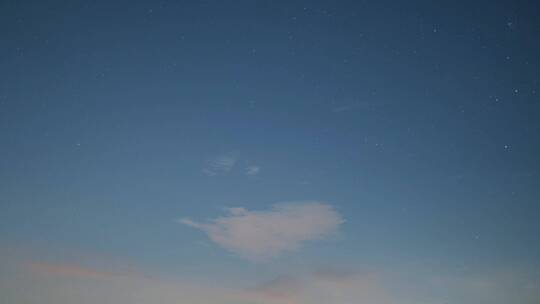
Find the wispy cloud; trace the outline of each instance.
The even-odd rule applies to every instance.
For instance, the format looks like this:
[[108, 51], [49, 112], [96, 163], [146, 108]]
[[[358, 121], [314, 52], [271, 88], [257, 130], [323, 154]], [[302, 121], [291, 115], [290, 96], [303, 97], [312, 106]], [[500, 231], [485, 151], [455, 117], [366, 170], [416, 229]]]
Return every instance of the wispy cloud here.
[[223, 155], [207, 160], [203, 169], [203, 173], [209, 176], [214, 176], [226, 174], [230, 172], [234, 167], [237, 161], [236, 157], [229, 155]]
[[251, 303], [247, 301], [241, 302], [245, 296], [241, 291], [225, 287], [210, 286], [189, 281], [164, 279], [139, 273], [126, 273], [102, 270], [75, 264], [56, 264], [27, 262], [13, 272], [9, 278], [0, 272], [0, 302], [17, 303], [70, 304], [74, 303], [81, 304], [103, 303], [130, 304], [137, 303], [141, 304], [160, 303], [166, 304], [181, 303], [199, 303], [203, 304], [218, 303], [226, 304], [239, 303]]
[[254, 176], [260, 173], [261, 168], [259, 166], [251, 165], [247, 167], [245, 173], [249, 176]]
[[180, 223], [199, 229], [205, 232], [212, 241], [226, 249], [250, 260], [259, 261], [277, 256], [284, 252], [295, 250], [307, 241], [322, 239], [337, 231], [340, 224], [344, 222], [340, 214], [330, 205], [316, 202], [282, 204], [274, 205], [272, 209], [265, 211], [250, 211], [243, 208], [229, 208], [227, 216], [222, 216], [205, 223], [196, 222], [189, 219], [180, 219]]

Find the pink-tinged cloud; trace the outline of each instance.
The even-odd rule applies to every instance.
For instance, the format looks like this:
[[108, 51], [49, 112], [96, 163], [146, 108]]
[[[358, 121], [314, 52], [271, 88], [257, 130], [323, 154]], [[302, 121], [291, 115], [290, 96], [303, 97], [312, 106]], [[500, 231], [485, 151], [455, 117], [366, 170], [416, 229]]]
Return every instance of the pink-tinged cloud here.
[[307, 203], [294, 203], [274, 205], [272, 209], [265, 211], [250, 211], [243, 208], [229, 208], [226, 216], [219, 217], [206, 223], [195, 222], [189, 219], [181, 219], [179, 222], [188, 226], [199, 229], [206, 233], [213, 242], [228, 250], [252, 261], [262, 261], [299, 248], [304, 242], [323, 239], [337, 232], [339, 227], [345, 221], [331, 205], [315, 202]]
[[332, 303], [337, 304], [366, 303], [389, 304], [394, 303], [379, 285], [374, 276], [362, 274], [328, 276], [320, 273], [296, 276], [284, 276], [252, 288], [231, 288], [194, 283], [189, 281], [166, 280], [135, 273], [128, 275], [122, 273], [102, 271], [75, 264], [52, 264], [31, 262], [24, 264], [24, 271], [17, 275], [18, 279], [10, 282], [7, 286], [0, 286], [0, 290], [21, 290], [14, 293], [11, 298], [23, 303], [66, 304], [76, 303], [80, 304], [101, 303], [134, 304], [161, 303], [165, 304], [182, 303], [217, 304], [323, 304]]
[[295, 304], [328, 303], [340, 304], [353, 303], [370, 303], [387, 304], [396, 302], [389, 291], [382, 287], [377, 275], [368, 273], [341, 273], [335, 272], [331, 273], [320, 272], [316, 272], [311, 274], [297, 277], [281, 277], [249, 290], [253, 299], [258, 299], [264, 303], [279, 304]]
[[330, 269], [302, 274], [290, 274], [250, 288], [232, 287], [230, 281], [219, 284], [207, 284], [193, 281], [188, 278], [173, 280], [135, 273], [125, 273], [100, 270], [76, 264], [25, 263], [22, 267], [13, 261], [0, 259], [0, 299], [0, 303], [59, 304], [85, 304], [104, 303], [127, 304], [148, 304], [153, 303], [170, 304], [187, 303], [210, 304], [348, 304], [352, 303], [375, 304], [460, 303], [495, 304], [512, 303], [536, 304], [540, 298], [539, 280], [536, 273], [506, 272], [494, 271], [489, 273], [447, 276], [431, 274], [426, 276], [407, 271], [405, 273], [339, 271]]
[[92, 268], [86, 267], [76, 264], [59, 264], [49, 263], [31, 262], [27, 262], [22, 264], [23, 267], [36, 274], [66, 277], [71, 278], [80, 278], [103, 279], [115, 279], [123, 277], [127, 277], [142, 276], [142, 275], [129, 272], [113, 272], [101, 270], [97, 270]]

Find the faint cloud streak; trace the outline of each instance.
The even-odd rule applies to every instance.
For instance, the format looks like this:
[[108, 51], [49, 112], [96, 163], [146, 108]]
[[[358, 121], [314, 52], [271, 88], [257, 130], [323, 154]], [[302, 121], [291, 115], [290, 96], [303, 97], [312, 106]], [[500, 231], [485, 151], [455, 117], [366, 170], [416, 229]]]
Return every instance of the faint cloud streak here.
[[135, 273], [123, 272], [113, 272], [98, 270], [91, 268], [75, 264], [58, 264], [46, 263], [32, 262], [23, 263], [23, 266], [28, 269], [32, 272], [38, 274], [61, 276], [76, 278], [110, 279], [114, 278], [135, 276]]
[[235, 157], [228, 155], [223, 155], [207, 160], [203, 169], [203, 173], [209, 176], [213, 176], [222, 175], [228, 174], [234, 167], [237, 161]]
[[249, 176], [254, 176], [260, 173], [261, 167], [252, 165], [247, 167], [245, 173]]

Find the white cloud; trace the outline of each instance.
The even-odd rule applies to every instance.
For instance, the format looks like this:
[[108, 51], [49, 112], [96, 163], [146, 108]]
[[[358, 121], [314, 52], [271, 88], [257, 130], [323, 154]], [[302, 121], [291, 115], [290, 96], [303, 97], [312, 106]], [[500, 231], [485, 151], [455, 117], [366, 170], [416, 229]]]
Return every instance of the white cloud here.
[[238, 160], [234, 157], [229, 155], [222, 155], [217, 157], [207, 160], [202, 172], [209, 176], [213, 176], [226, 174], [232, 170]]
[[253, 176], [259, 174], [260, 171], [260, 167], [258, 166], [251, 165], [246, 168], [246, 175], [251, 176]]
[[243, 208], [228, 208], [228, 215], [216, 218], [206, 223], [200, 223], [187, 219], [180, 219], [180, 223], [199, 229], [205, 232], [211, 240], [222, 247], [243, 257], [255, 261], [260, 261], [277, 256], [284, 252], [295, 250], [307, 241], [322, 239], [336, 232], [338, 228], [344, 221], [340, 214], [330, 205], [314, 202], [309, 203], [283, 204], [274, 205], [272, 209], [267, 211], [249, 211]]

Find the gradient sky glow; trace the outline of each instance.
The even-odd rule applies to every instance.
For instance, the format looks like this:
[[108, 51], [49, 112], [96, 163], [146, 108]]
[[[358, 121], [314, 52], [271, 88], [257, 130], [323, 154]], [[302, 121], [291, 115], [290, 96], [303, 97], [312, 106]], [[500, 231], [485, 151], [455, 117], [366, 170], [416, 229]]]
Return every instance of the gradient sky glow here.
[[5, 1], [0, 1], [0, 304], [142, 304], [159, 303], [194, 304], [540, 304], [540, 4], [532, 1]]

